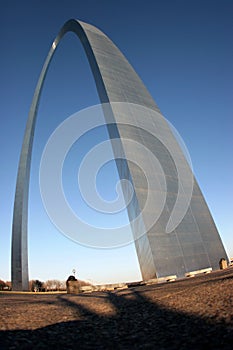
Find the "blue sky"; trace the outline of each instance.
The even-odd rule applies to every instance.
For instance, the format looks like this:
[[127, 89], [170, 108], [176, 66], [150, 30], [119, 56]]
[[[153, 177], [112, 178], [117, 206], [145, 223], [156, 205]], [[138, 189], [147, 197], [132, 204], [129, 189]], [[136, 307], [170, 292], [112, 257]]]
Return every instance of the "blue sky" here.
[[[232, 15], [233, 11], [233, 1], [198, 0], [124, 1], [60, 1], [10, 1], [2, 5], [0, 14], [1, 32], [1, 52], [0, 81], [1, 95], [0, 116], [1, 120], [0, 155], [1, 159], [0, 186], [0, 279], [10, 280], [10, 262], [11, 228], [14, 194], [18, 162], [25, 126], [33, 94], [42, 65], [52, 42], [64, 22], [71, 18], [76, 18], [95, 25], [107, 34], [124, 54], [142, 79], [164, 115], [180, 133], [190, 153], [195, 175], [206, 199], [226, 249], [229, 256], [233, 256], [232, 192], [232, 157], [233, 141], [232, 137], [233, 91], [233, 49], [232, 45], [233, 29]], [[58, 232], [48, 218], [42, 204], [39, 189], [39, 167], [42, 151], [53, 130], [65, 119], [79, 110], [99, 103], [95, 85], [81, 45], [73, 34], [68, 34], [58, 47], [48, 73], [41, 100], [34, 144], [30, 188], [29, 223], [29, 243], [30, 279], [35, 278], [45, 280], [54, 278], [65, 280], [75, 267], [79, 278], [98, 283], [135, 280], [140, 279], [140, 275], [134, 245], [129, 245], [122, 248], [105, 250], [88, 248], [74, 243]], [[109, 189], [116, 179], [114, 174], [104, 195], [115, 195]]]

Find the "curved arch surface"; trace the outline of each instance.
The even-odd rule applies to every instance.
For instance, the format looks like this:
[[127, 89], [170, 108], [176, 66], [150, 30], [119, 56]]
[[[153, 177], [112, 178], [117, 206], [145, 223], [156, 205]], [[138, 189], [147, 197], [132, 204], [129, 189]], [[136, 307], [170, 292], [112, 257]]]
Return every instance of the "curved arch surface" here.
[[[151, 115], [145, 116], [146, 123], [151, 123], [151, 128], [157, 127], [166, 130], [168, 136], [174, 143], [177, 154], [182, 154], [168, 126], [153, 99], [132, 67], [123, 55], [107, 36], [94, 26], [77, 20], [72, 19], [66, 22], [51, 46], [40, 75], [35, 91], [30, 110], [27, 123], [20, 157], [15, 195], [12, 234], [12, 278], [13, 290], [28, 290], [28, 261], [27, 238], [28, 204], [28, 197], [31, 157], [37, 110], [47, 71], [57, 46], [66, 32], [72, 32], [77, 35], [83, 46], [93, 74], [101, 103], [123, 102], [139, 104], [157, 112], [158, 120], [151, 120]], [[173, 207], [167, 201], [166, 209], [162, 214], [157, 226], [153, 227], [148, 234], [135, 242], [143, 279], [175, 274], [180, 277], [186, 272], [197, 268], [210, 266], [218, 268], [218, 256], [226, 258], [226, 254], [217, 231], [202, 195], [195, 181], [194, 184], [195, 196], [192, 200], [186, 215], [182, 221], [183, 225], [169, 236], [165, 234], [165, 224], [168, 220]], [[128, 208], [129, 216], [143, 205], [142, 190], [138, 187], [136, 172], [132, 165], [126, 162], [125, 167], [128, 178], [132, 178], [136, 195], [136, 201], [132, 204], [134, 208]], [[125, 132], [131, 133], [131, 138], [135, 137], [134, 133], [121, 126], [117, 111], [106, 114], [107, 122], [115, 123], [109, 130], [110, 138], [119, 137], [124, 137]], [[205, 237], [200, 223], [198, 226], [198, 214], [201, 210], [206, 215], [202, 219], [212, 232]], [[192, 232], [188, 232], [187, 237], [192, 236], [186, 243], [181, 239], [186, 223], [191, 222], [194, 227]], [[140, 137], [140, 142], [145, 142], [145, 147], [150, 147], [150, 143], [142, 133]], [[177, 175], [175, 170], [166, 175], [177, 180]], [[177, 186], [171, 192], [177, 198]], [[119, 176], [124, 177], [121, 173], [122, 166], [118, 166]], [[133, 232], [136, 238], [137, 228], [132, 227]], [[190, 264], [189, 257], [191, 253], [193, 258]], [[211, 241], [215, 243], [211, 246], [209, 237], [211, 234]], [[196, 252], [199, 246], [201, 253]], [[182, 160], [182, 165], [186, 162]]]

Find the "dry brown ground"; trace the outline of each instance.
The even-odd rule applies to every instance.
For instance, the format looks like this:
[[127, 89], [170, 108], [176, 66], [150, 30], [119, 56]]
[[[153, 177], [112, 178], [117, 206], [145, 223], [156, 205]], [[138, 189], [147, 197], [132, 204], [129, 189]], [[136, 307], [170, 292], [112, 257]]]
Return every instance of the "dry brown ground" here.
[[163, 284], [136, 287], [124, 290], [111, 292], [97, 292], [90, 294], [69, 295], [65, 294], [48, 295], [30, 294], [12, 294], [8, 293], [0, 294], [0, 349], [141, 349], [175, 349], [179, 350], [194, 349], [233, 349], [233, 267], [228, 269], [214, 272], [210, 274]]

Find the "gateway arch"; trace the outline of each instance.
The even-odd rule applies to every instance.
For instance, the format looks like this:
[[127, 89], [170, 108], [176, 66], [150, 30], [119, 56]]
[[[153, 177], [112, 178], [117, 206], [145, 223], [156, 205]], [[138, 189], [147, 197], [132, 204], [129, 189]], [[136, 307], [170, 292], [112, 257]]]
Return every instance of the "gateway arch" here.
[[[19, 163], [14, 204], [12, 235], [12, 258], [11, 265], [13, 290], [28, 290], [28, 250], [27, 243], [28, 197], [31, 157], [38, 104], [48, 68], [57, 46], [64, 35], [68, 32], [72, 32], [77, 35], [83, 46], [93, 74], [101, 103], [110, 105], [110, 111], [104, 112], [108, 127], [110, 139], [117, 138], [121, 139], [126, 138], [134, 140], [149, 149], [154, 154], [161, 164], [165, 175], [167, 191], [163, 210], [156, 223], [147, 229], [144, 235], [139, 234], [142, 227], [146, 228], [148, 219], [155, 215], [153, 207], [143, 213], [140, 223], [135, 224], [134, 219], [142, 209], [145, 203], [145, 192], [148, 188], [137, 166], [126, 159], [116, 162], [120, 179], [129, 179], [133, 185], [134, 191], [133, 197], [127, 208], [133, 234], [140, 267], [143, 280], [174, 275], [181, 278], [188, 272], [207, 268], [218, 269], [220, 258], [228, 259], [220, 237], [209, 210], [197, 183], [194, 178], [191, 194], [185, 190], [185, 181], [180, 185], [179, 170], [185, 172], [183, 178], [192, 176], [192, 171], [188, 165], [182, 151], [169, 126], [156, 104], [137, 74], [123, 55], [107, 36], [94, 26], [77, 20], [71, 19], [65, 23], [52, 45], [43, 67], [36, 87], [27, 122]], [[114, 107], [115, 102], [141, 105], [144, 109], [143, 115], [133, 115], [134, 121], [134, 126], [127, 125], [127, 120], [130, 116], [122, 115], [121, 111]], [[152, 138], [148, 130], [156, 130], [168, 144], [172, 145], [172, 155], [160, 140]], [[187, 207], [185, 212], [179, 212], [180, 200], [187, 201]], [[151, 167], [152, 178], [160, 175], [153, 172], [155, 168]], [[122, 142], [122, 151], [126, 153], [134, 150], [125, 149]], [[127, 190], [123, 188], [123, 193], [127, 201]], [[112, 143], [113, 153], [116, 154], [114, 148], [114, 143]]]

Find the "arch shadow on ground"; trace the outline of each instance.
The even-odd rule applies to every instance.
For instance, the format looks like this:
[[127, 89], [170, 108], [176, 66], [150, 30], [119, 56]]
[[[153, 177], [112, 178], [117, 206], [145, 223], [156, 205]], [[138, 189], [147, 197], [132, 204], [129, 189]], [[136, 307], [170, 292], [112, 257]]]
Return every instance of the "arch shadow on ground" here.
[[0, 349], [97, 349], [177, 349], [181, 350], [194, 349], [232, 349], [233, 335], [232, 329], [226, 323], [183, 313], [163, 307], [157, 303], [153, 302], [143, 295], [138, 288], [124, 292], [116, 292], [94, 293], [95, 304], [100, 300], [104, 300], [105, 305], [109, 306], [115, 311], [111, 314], [106, 314], [94, 311], [96, 305], [90, 309], [87, 305], [93, 295], [55, 295], [53, 301], [49, 301], [45, 298], [40, 301], [43, 305], [47, 304], [48, 308], [55, 303], [59, 303], [60, 307], [72, 313], [74, 320], [64, 322], [60, 322], [33, 330], [5, 330], [0, 332]]

